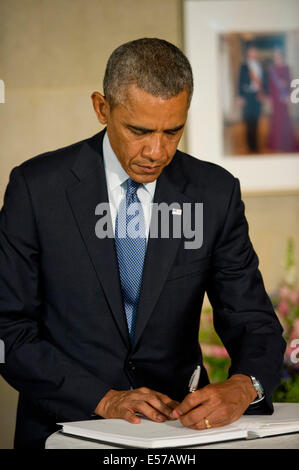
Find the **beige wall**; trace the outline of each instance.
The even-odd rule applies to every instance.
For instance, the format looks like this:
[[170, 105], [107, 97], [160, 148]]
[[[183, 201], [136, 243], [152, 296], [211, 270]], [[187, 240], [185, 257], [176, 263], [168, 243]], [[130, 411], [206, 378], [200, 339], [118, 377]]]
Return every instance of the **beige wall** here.
[[94, 90], [102, 88], [102, 79], [107, 59], [113, 50], [122, 43], [135, 38], [147, 36], [158, 36], [180, 45], [181, 35], [180, 2], [176, 0], [4, 0], [0, 2], [0, 72], [6, 86], [6, 103], [0, 105], [1, 152], [0, 175], [0, 198], [7, 183], [9, 172], [13, 166], [34, 155], [50, 149], [58, 148], [90, 136], [98, 131], [99, 126], [91, 106], [90, 95]]
[[[0, 4], [0, 79], [4, 80], [6, 88], [6, 103], [0, 105], [0, 201], [3, 196], [10, 170], [16, 165], [36, 154], [66, 145], [90, 136], [98, 131], [99, 127], [90, 103], [90, 94], [96, 89], [101, 90], [101, 83], [106, 61], [113, 49], [123, 42], [140, 37], [155, 36], [166, 39], [178, 45], [182, 46], [181, 5], [180, 0], [3, 0]], [[250, 234], [259, 256], [266, 287], [270, 292], [278, 284], [281, 274], [281, 263], [287, 238], [291, 236], [296, 238], [299, 231], [299, 195], [244, 196], [247, 216], [250, 224]], [[0, 378], [0, 448], [12, 447], [17, 393]]]
[[263, 275], [266, 290], [270, 295], [276, 289], [284, 273], [284, 266], [285, 254], [288, 238], [291, 237], [295, 240], [295, 254], [298, 267], [299, 263], [299, 194], [279, 193], [275, 195], [253, 196], [244, 195], [245, 211], [249, 224], [249, 231], [251, 239], [260, 260], [260, 269]]

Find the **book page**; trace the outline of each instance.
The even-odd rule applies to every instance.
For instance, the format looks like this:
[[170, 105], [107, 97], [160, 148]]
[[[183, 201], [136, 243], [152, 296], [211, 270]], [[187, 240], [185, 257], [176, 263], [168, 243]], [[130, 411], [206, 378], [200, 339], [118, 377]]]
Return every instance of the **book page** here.
[[169, 421], [162, 423], [157, 423], [147, 419], [141, 419], [141, 422], [137, 424], [133, 424], [121, 419], [111, 419], [107, 420], [99, 420], [64, 423], [57, 423], [63, 425], [63, 431], [65, 432], [84, 433], [84, 430], [98, 434], [109, 434], [111, 437], [115, 436], [139, 439], [153, 439], [157, 440], [170, 439], [176, 439], [200, 436], [200, 434], [211, 435], [227, 432], [227, 433], [241, 429], [234, 424], [227, 425], [220, 428], [213, 428], [201, 431], [192, 430], [182, 425], [179, 420], [173, 421]]

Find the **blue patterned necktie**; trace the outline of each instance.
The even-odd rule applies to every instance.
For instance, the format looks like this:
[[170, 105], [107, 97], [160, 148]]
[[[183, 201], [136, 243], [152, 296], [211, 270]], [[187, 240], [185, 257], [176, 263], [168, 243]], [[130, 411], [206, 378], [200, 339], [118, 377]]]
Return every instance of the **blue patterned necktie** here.
[[134, 337], [136, 319], [143, 269], [146, 248], [145, 227], [144, 216], [142, 206], [137, 195], [137, 189], [141, 184], [129, 178], [127, 181], [127, 189], [125, 197], [121, 201], [116, 219], [115, 228], [115, 240], [119, 269], [123, 299], [130, 336], [132, 341]]

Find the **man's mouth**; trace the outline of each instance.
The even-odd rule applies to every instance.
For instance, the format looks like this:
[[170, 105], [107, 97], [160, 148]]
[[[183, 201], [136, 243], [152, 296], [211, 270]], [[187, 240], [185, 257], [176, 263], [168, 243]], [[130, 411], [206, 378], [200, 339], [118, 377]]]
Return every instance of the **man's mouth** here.
[[159, 167], [160, 169], [160, 165], [152, 166], [146, 165], [142, 165], [138, 164], [137, 166], [143, 171], [147, 173], [154, 173], [156, 172]]

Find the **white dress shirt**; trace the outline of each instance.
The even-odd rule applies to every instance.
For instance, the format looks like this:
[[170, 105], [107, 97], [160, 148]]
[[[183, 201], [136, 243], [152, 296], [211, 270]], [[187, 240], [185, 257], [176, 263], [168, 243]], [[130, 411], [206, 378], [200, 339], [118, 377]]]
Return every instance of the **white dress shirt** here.
[[[259, 78], [260, 81], [262, 81], [262, 76], [263, 72], [262, 71], [262, 67], [260, 63], [256, 60], [252, 59], [248, 59], [247, 62], [247, 64], [249, 68], [255, 76]], [[255, 92], [259, 91], [260, 88], [256, 82], [251, 81], [249, 87], [251, 91]]]
[[[113, 150], [111, 146], [107, 132], [106, 131], [103, 141], [103, 158], [107, 184], [108, 194], [113, 230], [115, 234], [115, 223], [119, 205], [126, 192], [126, 180], [130, 178], [123, 168]], [[144, 183], [137, 189], [137, 194], [143, 208], [146, 233], [146, 237], [148, 238], [150, 224], [152, 205], [156, 185], [156, 181], [148, 183]]]

